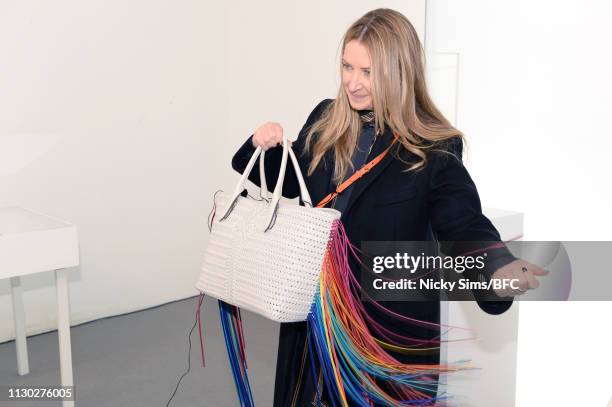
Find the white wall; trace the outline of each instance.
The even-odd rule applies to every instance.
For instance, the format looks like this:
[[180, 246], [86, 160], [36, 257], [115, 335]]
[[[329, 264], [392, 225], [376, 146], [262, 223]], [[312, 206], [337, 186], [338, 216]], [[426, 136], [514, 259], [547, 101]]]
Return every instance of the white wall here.
[[[81, 266], [70, 273], [73, 324], [194, 295], [202, 247], [206, 238], [206, 220], [214, 187], [232, 179], [226, 158], [223, 172], [217, 169], [216, 155], [227, 158], [234, 147], [227, 144], [216, 153], [210, 147], [220, 135], [227, 107], [222, 102], [226, 72], [218, 61], [225, 61], [223, 39], [225, 11], [218, 9], [219, 3], [152, 1], [110, 2], [96, 1], [80, 2], [12, 1], [2, 3], [0, 15], [0, 153], [14, 158], [0, 162], [0, 205], [20, 205], [59, 217], [79, 225]], [[23, 278], [28, 334], [54, 329], [56, 316], [51, 272]], [[0, 281], [0, 342], [13, 337], [8, 281]]]
[[[465, 161], [478, 187], [482, 201], [487, 206], [515, 209], [525, 214], [525, 240], [610, 240], [612, 227], [612, 188], [609, 179], [609, 152], [612, 148], [611, 126], [607, 118], [612, 117], [612, 57], [608, 51], [611, 34], [612, 3], [605, 1], [539, 1], [428, 0], [427, 25], [428, 51], [459, 53], [458, 127], [466, 133], [470, 148]], [[612, 339], [612, 327], [607, 322], [612, 311], [612, 303], [524, 303], [520, 306], [516, 406], [606, 405], [612, 394], [612, 385], [607, 367], [612, 363], [612, 353], [607, 345]], [[437, 55], [436, 59], [443, 68], [439, 74], [448, 83], [452, 83], [454, 55]], [[447, 91], [446, 100], [454, 98], [454, 86], [437, 86]]]
[[371, 9], [382, 7], [389, 7], [404, 13], [413, 23], [420, 36], [424, 38], [425, 20], [425, 0], [391, 1], [359, 0], [299, 2], [278, 0], [259, 2], [242, 0], [233, 2], [229, 12], [228, 28], [223, 33], [227, 36], [228, 46], [232, 51], [229, 56], [228, 75], [231, 79], [227, 84], [226, 92], [229, 96], [229, 114], [231, 118], [228, 129], [229, 134], [243, 141], [261, 124], [267, 121], [278, 121], [290, 139], [296, 138], [308, 115], [318, 102], [325, 98], [334, 98], [338, 88], [340, 48], [341, 37], [352, 22]]
[[611, 3], [604, 1], [571, 1], [562, 3], [543, 0], [531, 1], [429, 0], [428, 8], [428, 51], [460, 52], [460, 69], [458, 126], [467, 134], [470, 149], [466, 161], [481, 192], [481, 198], [489, 206], [510, 208], [526, 213], [526, 239], [582, 240], [611, 239], [612, 217], [604, 215], [612, 204], [612, 188], [606, 180], [608, 151], [612, 146], [612, 125], [604, 120], [612, 111], [609, 95], [612, 90], [612, 79], [609, 74], [612, 63], [612, 58], [606, 51], [611, 29], [605, 25], [612, 14]]

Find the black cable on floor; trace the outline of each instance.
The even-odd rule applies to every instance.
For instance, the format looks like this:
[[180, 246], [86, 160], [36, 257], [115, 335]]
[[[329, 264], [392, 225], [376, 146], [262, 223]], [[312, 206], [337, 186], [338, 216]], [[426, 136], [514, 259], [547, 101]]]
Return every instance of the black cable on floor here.
[[192, 346], [191, 341], [191, 336], [197, 324], [198, 320], [197, 315], [199, 310], [199, 306], [197, 310], [196, 308], [196, 313], [194, 323], [189, 332], [188, 337], [188, 341], [189, 347], [188, 345], [187, 366], [187, 370], [181, 375], [171, 396], [166, 405], [166, 407], [169, 407], [171, 402], [175, 396], [182, 380], [190, 371], [191, 367], [191, 350]]

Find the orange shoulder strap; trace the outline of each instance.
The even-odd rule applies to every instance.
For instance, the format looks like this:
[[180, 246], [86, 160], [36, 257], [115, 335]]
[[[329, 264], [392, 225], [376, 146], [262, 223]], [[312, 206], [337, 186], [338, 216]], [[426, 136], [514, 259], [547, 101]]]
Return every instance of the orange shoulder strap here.
[[375, 166], [387, 155], [390, 148], [394, 145], [398, 138], [396, 134], [393, 142], [382, 152], [370, 161], [357, 171], [350, 177], [339, 185], [334, 192], [329, 194], [319, 202], [316, 206], [318, 208], [323, 207], [333, 200], [337, 195], [341, 193], [345, 190], [352, 184], [363, 176], [371, 170]]

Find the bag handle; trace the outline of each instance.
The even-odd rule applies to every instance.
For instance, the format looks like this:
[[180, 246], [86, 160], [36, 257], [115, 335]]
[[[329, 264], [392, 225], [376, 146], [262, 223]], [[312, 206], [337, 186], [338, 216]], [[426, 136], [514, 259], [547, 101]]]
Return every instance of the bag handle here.
[[264, 167], [265, 152], [266, 151], [262, 150], [260, 156], [259, 164], [260, 184], [260, 198], [264, 199], [269, 202], [270, 201], [269, 192], [267, 186], [265, 174], [265, 165]]
[[[303, 202], [312, 208], [313, 205], [300, 168], [299, 163], [295, 154], [290, 145], [288, 147], [288, 153], [292, 163], [298, 182], [300, 189], [300, 196]], [[268, 191], [266, 181], [265, 168], [264, 163], [265, 151], [262, 149], [259, 167], [260, 175], [260, 188], [265, 191], [260, 191], [260, 195], [264, 198], [269, 201]], [[280, 169], [280, 173], [284, 178], [285, 171]]]
[[[312, 202], [308, 191], [296, 157], [285, 136], [283, 136], [283, 150], [278, 179], [270, 202], [267, 226], [264, 232], [270, 230], [273, 225], [275, 220], [282, 191], [286, 170], [288, 156], [291, 157], [292, 164], [294, 168], [300, 189], [300, 196], [303, 202], [308, 203], [312, 208]], [[232, 202], [225, 214], [221, 217], [219, 221], [225, 220], [233, 210], [242, 192], [245, 188], [245, 185], [258, 157], [261, 155], [260, 166], [260, 183], [262, 187], [266, 187], [265, 174], [263, 160], [265, 153], [262, 148], [258, 146], [248, 163], [232, 195]], [[267, 186], [265, 189], [267, 197]]]
[[259, 164], [260, 186], [259, 191], [260, 189], [260, 198], [269, 202], [270, 202], [270, 198], [269, 193], [267, 186], [265, 171], [265, 164], [264, 166], [265, 159], [265, 155], [266, 151], [262, 150], [260, 155]]

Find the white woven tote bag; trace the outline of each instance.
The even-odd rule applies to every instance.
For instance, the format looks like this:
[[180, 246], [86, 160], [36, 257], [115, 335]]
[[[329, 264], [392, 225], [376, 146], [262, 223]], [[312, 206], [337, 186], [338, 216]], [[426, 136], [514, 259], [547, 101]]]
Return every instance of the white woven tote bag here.
[[[340, 212], [330, 208], [314, 208], [294, 153], [284, 137], [281, 165], [278, 180], [270, 200], [265, 179], [264, 164], [265, 153], [259, 146], [255, 151], [233, 193], [220, 192], [216, 201], [218, 217], [214, 220], [205, 253], [202, 270], [196, 286], [201, 292], [243, 309], [252, 311], [278, 322], [294, 322], [306, 320], [312, 305], [334, 221], [340, 218]], [[301, 199], [309, 206], [301, 206], [289, 201], [280, 199], [289, 155], [299, 183]], [[261, 201], [241, 196], [249, 175], [255, 164], [260, 154]]]

